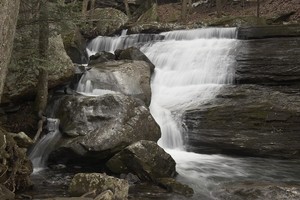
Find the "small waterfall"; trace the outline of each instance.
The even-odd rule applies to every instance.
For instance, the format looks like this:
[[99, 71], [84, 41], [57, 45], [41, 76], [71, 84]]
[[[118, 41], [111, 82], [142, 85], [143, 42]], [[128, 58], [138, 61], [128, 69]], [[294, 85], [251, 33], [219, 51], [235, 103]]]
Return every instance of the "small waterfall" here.
[[151, 83], [152, 91], [152, 98], [150, 108], [152, 114], [161, 127], [162, 132], [162, 136], [159, 143], [163, 148], [178, 149], [184, 149], [184, 139], [181, 121], [181, 114], [186, 110], [200, 105], [209, 101], [216, 95], [223, 84], [228, 84], [232, 83], [233, 79], [235, 59], [234, 54], [235, 48], [237, 44], [237, 40], [233, 39], [236, 34], [236, 29], [232, 28], [224, 29], [210, 28], [206, 29], [186, 30], [163, 33], [160, 35], [164, 35], [166, 40], [143, 46], [141, 49], [156, 66], [155, 73]]
[[166, 32], [159, 34], [165, 37], [165, 40], [188, 40], [201, 39], [199, 38], [206, 39], [213, 39], [211, 38], [219, 39], [223, 38], [228, 39], [235, 39], [237, 36], [237, 29], [235, 28], [207, 28], [203, 29], [183, 30], [172, 31], [170, 32]]
[[59, 120], [57, 119], [48, 118], [47, 121], [47, 125], [48, 133], [41, 138], [35, 145], [31, 151], [29, 155], [29, 157], [32, 162], [34, 170], [34, 173], [42, 170], [46, 167], [46, 163], [49, 155], [53, 149], [54, 145], [58, 142], [61, 137], [61, 135], [59, 131]]
[[101, 51], [105, 51], [113, 53], [115, 50], [128, 48], [134, 46], [138, 46], [143, 44], [147, 42], [161, 40], [165, 37], [164, 36], [155, 34], [144, 34], [124, 35], [126, 33], [124, 32], [123, 31], [121, 36], [111, 37], [99, 36], [88, 43], [87, 47], [87, 51], [89, 55], [89, 56]]

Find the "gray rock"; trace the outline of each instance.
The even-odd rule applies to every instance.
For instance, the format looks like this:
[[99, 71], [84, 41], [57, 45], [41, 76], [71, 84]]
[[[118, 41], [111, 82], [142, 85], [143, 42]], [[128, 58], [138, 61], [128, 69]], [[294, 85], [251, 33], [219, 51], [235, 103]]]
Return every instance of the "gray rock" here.
[[118, 174], [131, 172], [137, 175], [141, 180], [148, 181], [154, 181], [158, 178], [169, 177], [173, 177], [176, 175], [175, 162], [171, 156], [165, 152], [162, 148], [158, 146], [155, 142], [142, 140], [131, 145], [127, 147], [119, 153], [110, 159], [106, 164], [109, 169], [113, 172]]
[[70, 137], [63, 137], [55, 151], [50, 155], [50, 159], [55, 160], [68, 160], [81, 163], [83, 162], [79, 158], [84, 157], [84, 161], [89, 162], [97, 162], [102, 159], [113, 155], [127, 146], [135, 142], [143, 139], [147, 140], [156, 141], [160, 138], [160, 128], [152, 117], [148, 109], [142, 104], [127, 96], [120, 94], [108, 94], [97, 97], [77, 96], [65, 96], [60, 99], [61, 102], [56, 115], [61, 121], [61, 131]]
[[249, 27], [240, 27], [238, 30], [238, 39], [258, 39], [262, 38], [287, 37], [300, 37], [300, 25], [275, 25], [273, 26], [269, 26]]
[[86, 193], [93, 191], [95, 191], [95, 194], [98, 195], [97, 199], [106, 200], [110, 199], [111, 196], [111, 193], [113, 193], [113, 198], [111, 198], [112, 199], [119, 200], [123, 200], [127, 199], [129, 187], [129, 185], [127, 181], [103, 174], [97, 173], [92, 173], [88, 174], [83, 173], [79, 173], [74, 176], [71, 183], [69, 187], [69, 192], [71, 196], [80, 196]]
[[266, 87], [260, 87], [255, 85], [229, 86], [224, 86], [220, 94], [211, 102], [203, 105], [197, 109], [186, 111], [183, 117], [185, 125], [187, 129], [189, 149], [195, 152], [224, 153], [257, 156], [287, 158], [300, 158], [300, 149], [299, 145], [300, 137], [300, 118], [299, 93], [287, 93], [285, 88], [281, 88], [284, 92]]
[[120, 60], [128, 60], [143, 61], [147, 62], [150, 66], [151, 73], [153, 73], [155, 68], [154, 64], [152, 63], [146, 55], [137, 48], [135, 47], [131, 47], [124, 50], [119, 50], [115, 51], [116, 56], [117, 54], [117, 59]]
[[89, 65], [91, 65], [91, 66], [96, 64], [105, 62], [113, 60], [115, 60], [115, 55], [111, 53], [103, 51], [104, 52], [99, 52], [94, 55], [90, 56], [90, 60]]
[[240, 84], [248, 84], [271, 85], [300, 85], [300, 59], [298, 59], [300, 56], [300, 37], [298, 38], [281, 38], [253, 40], [247, 41], [243, 41], [240, 49], [236, 59], [237, 60], [236, 73], [236, 82]]
[[151, 99], [151, 92], [150, 81], [151, 75], [150, 70], [152, 65], [143, 61], [137, 61], [123, 60], [121, 61], [113, 61], [102, 63], [95, 64], [92, 69], [85, 73], [81, 80], [79, 84], [83, 84], [79, 91], [88, 92], [92, 91], [86, 91], [85, 85], [87, 81], [90, 81], [92, 89], [97, 89], [94, 94], [98, 95], [97, 90], [101, 93], [101, 91], [104, 92], [108, 90], [111, 91], [120, 92], [126, 95], [132, 96], [142, 100], [149, 106]]

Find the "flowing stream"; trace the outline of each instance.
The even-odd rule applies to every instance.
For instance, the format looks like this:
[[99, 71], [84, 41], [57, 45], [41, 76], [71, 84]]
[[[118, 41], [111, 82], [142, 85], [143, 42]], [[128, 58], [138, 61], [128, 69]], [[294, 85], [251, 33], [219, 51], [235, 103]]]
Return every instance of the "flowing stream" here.
[[[236, 28], [208, 28], [202, 29], [166, 32], [156, 35], [132, 35], [126, 36], [126, 31], [119, 37], [99, 37], [91, 41], [87, 47], [90, 55], [100, 51], [108, 51], [112, 52], [117, 49], [135, 46], [139, 47], [153, 63], [156, 67], [151, 83], [152, 92], [152, 96], [150, 108], [151, 113], [161, 128], [162, 136], [158, 143], [162, 147], [174, 158], [177, 164], [176, 168], [179, 174], [178, 180], [191, 186], [194, 190], [196, 194], [191, 199], [219, 199], [218, 193], [225, 184], [243, 181], [299, 182], [300, 178], [298, 171], [300, 166], [299, 161], [291, 161], [257, 158], [247, 158], [233, 157], [221, 155], [210, 155], [193, 153], [185, 151], [185, 138], [189, 136], [185, 134], [184, 125], [181, 118], [185, 110], [199, 107], [203, 104], [209, 102], [222, 91], [222, 87], [226, 84], [232, 84], [234, 77], [235, 56], [239, 43], [236, 37]], [[78, 92], [87, 93], [92, 93], [98, 95], [109, 92], [100, 90], [91, 86], [91, 82], [87, 80], [83, 83], [79, 83]]]

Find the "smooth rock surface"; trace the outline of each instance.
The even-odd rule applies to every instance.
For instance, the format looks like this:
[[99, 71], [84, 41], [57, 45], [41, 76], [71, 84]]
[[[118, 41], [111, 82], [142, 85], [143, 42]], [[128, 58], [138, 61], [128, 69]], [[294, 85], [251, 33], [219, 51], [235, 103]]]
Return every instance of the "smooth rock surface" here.
[[255, 85], [229, 85], [223, 87], [222, 91], [212, 102], [202, 105], [197, 109], [186, 111], [183, 117], [185, 125], [187, 129], [189, 149], [196, 152], [203, 153], [225, 153], [239, 155], [261, 156], [268, 157], [291, 158], [300, 158], [300, 148], [299, 144], [300, 138], [300, 109], [299, 90], [292, 91], [288, 92], [288, 88], [274, 88], [262, 87]]
[[236, 58], [237, 62], [236, 71], [236, 82], [239, 84], [247, 84], [270, 85], [295, 85], [300, 86], [300, 37], [296, 38], [277, 38], [243, 41], [239, 50], [239, 52]]
[[267, 26], [249, 27], [239, 27], [238, 30], [238, 39], [256, 39], [280, 37], [300, 37], [300, 25], [275, 25], [271, 26]]

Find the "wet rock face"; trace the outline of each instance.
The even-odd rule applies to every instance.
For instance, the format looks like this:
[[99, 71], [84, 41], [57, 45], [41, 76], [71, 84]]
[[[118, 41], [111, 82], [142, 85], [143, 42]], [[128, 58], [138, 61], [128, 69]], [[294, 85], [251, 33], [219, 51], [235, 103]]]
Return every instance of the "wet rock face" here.
[[137, 175], [142, 181], [154, 181], [158, 178], [169, 177], [174, 177], [176, 174], [175, 166], [176, 164], [172, 157], [168, 154], [160, 147], [155, 142], [142, 140], [131, 145], [127, 147], [123, 150], [110, 159], [106, 164], [109, 169], [113, 172], [119, 174], [124, 173], [128, 173], [130, 172]]
[[224, 86], [219, 95], [213, 101], [208, 104], [202, 105], [201, 108], [186, 111], [183, 118], [187, 129], [189, 149], [197, 152], [224, 153], [244, 155], [272, 157], [289, 158], [300, 158], [300, 149], [298, 144], [300, 140], [300, 118], [299, 93], [294, 93], [287, 88], [275, 88], [263, 87], [255, 85], [237, 85], [235, 86]]
[[239, 27], [238, 32], [238, 39], [259, 39], [266, 38], [285, 37], [300, 37], [300, 26], [298, 25], [290, 25], [286, 26], [280, 25], [276, 25], [274, 26], [268, 26], [248, 27]]
[[108, 94], [97, 97], [77, 96], [66, 96], [61, 98], [61, 102], [56, 115], [61, 120], [61, 130], [65, 136], [56, 149], [50, 156], [50, 160], [68, 160], [81, 163], [80, 158], [84, 157], [84, 161], [89, 162], [100, 162], [100, 160], [113, 155], [127, 146], [140, 140], [146, 140], [157, 141], [160, 137], [160, 129], [150, 114], [149, 110], [142, 104], [127, 96], [120, 94]]
[[126, 180], [120, 179], [110, 176], [104, 175], [106, 174], [94, 173], [87, 174], [83, 173], [80, 173], [75, 175], [69, 187], [69, 192], [71, 196], [81, 196], [89, 192], [94, 191], [95, 197], [98, 196], [96, 199], [108, 199], [123, 200], [127, 199], [128, 194], [129, 186], [128, 182]]
[[236, 71], [236, 82], [239, 84], [247, 84], [270, 85], [295, 85], [300, 86], [300, 59], [298, 59], [300, 56], [300, 37], [296, 38], [277, 38], [254, 40], [242, 41], [241, 48], [236, 58], [237, 62]]

